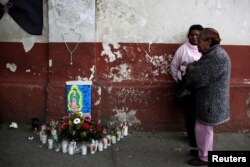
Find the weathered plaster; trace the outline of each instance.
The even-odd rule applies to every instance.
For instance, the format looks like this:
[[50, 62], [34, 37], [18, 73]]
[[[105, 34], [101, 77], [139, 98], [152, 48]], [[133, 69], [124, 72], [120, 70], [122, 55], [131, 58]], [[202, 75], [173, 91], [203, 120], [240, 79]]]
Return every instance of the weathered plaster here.
[[[62, 0], [64, 1], [58, 0], [50, 0], [48, 2], [49, 24], [49, 41], [52, 42], [63, 42], [62, 34], [67, 33], [72, 29], [81, 34], [81, 37], [80, 42], [86, 42], [95, 41], [95, 1], [91, 0]], [[67, 42], [75, 42], [79, 40], [78, 39], [72, 38], [71, 39], [67, 39]]]
[[249, 95], [246, 101], [247, 110], [246, 114], [247, 113], [248, 118], [250, 118], [250, 92]]
[[94, 103], [95, 106], [99, 105], [101, 102], [101, 95], [102, 91], [101, 87], [98, 87], [97, 92], [98, 96], [98, 100]]
[[120, 108], [114, 108], [112, 111], [116, 113], [113, 117], [113, 119], [121, 122], [127, 121], [130, 124], [141, 124], [141, 122], [138, 118], [137, 120], [136, 113], [138, 111], [131, 109], [130, 109], [127, 107], [124, 107]]
[[129, 65], [125, 63], [123, 64], [118, 65], [120, 66], [112, 67], [110, 68], [109, 75], [108, 77], [112, 79], [113, 82], [120, 82], [124, 80], [128, 80], [131, 79], [131, 69], [130, 65]]
[[17, 69], [17, 67], [15, 63], [6, 63], [6, 68], [10, 70], [11, 72], [15, 72]]
[[[236, 0], [220, 0], [210, 1], [200, 0], [202, 1], [193, 0], [183, 5], [183, 0], [177, 0], [173, 1], [167, 0], [150, 1], [140, 0], [111, 0], [107, 1], [103, 0], [97, 0], [96, 12], [97, 14], [97, 41], [104, 41], [104, 38], [111, 38], [110, 44], [119, 42], [162, 43], [182, 43], [186, 38], [186, 34], [188, 29], [191, 24], [201, 24], [206, 27], [214, 27], [220, 32], [222, 39], [222, 44], [250, 45], [250, 38], [246, 38], [250, 28], [250, 17], [249, 13], [250, 5], [250, 0], [234, 1]], [[233, 32], [237, 32], [237, 35]]]
[[30, 51], [34, 45], [35, 41], [35, 37], [34, 36], [30, 36], [30, 37], [23, 38], [21, 39], [22, 41], [23, 46], [25, 51], [26, 52]]
[[120, 58], [122, 58], [122, 56], [119, 50], [118, 51], [114, 51], [114, 53], [111, 49], [111, 46], [114, 46], [114, 48], [119, 49], [120, 45], [119, 47], [119, 44], [112, 42], [112, 40], [108, 40], [110, 41], [103, 42], [103, 50], [101, 54], [101, 56], [108, 56], [108, 60], [106, 57], [105, 61], [108, 62], [106, 63], [113, 62], [117, 59]]
[[166, 74], [170, 73], [170, 63], [173, 56], [171, 55], [166, 55], [166, 54], [158, 56], [158, 55], [151, 56], [147, 54], [146, 53], [146, 58], [147, 62], [151, 63], [153, 66], [154, 67], [152, 73], [154, 76], [162, 74]]
[[[90, 69], [91, 73], [89, 77], [90, 78], [87, 77], [83, 77], [79, 76], [78, 75], [76, 79], [79, 81], [92, 81], [94, 78], [95, 70], [95, 66], [93, 65]], [[78, 70], [80, 70], [79, 68]]]
[[150, 90], [142, 90], [134, 88], [125, 88], [121, 89], [117, 94], [118, 98], [118, 103], [122, 103], [120, 104], [127, 103], [132, 103], [143, 104], [147, 104], [149, 99], [147, 98], [150, 97]]

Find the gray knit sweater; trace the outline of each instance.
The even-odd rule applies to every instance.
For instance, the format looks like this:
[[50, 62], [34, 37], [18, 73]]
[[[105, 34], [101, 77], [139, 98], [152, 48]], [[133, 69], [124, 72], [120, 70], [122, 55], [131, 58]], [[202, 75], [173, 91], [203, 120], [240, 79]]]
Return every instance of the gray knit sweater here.
[[216, 125], [224, 123], [230, 119], [229, 106], [229, 97], [230, 81], [231, 63], [228, 55], [225, 50], [218, 45], [215, 45], [202, 55], [201, 59], [195, 62], [195, 70], [187, 74], [187, 82], [189, 86], [194, 86], [197, 120], [208, 125]]

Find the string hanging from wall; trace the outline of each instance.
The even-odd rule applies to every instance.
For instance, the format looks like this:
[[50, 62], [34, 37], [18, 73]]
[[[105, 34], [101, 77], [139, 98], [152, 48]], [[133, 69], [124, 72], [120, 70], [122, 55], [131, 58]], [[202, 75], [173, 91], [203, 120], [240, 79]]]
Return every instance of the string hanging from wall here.
[[[76, 32], [73, 28], [70, 28], [70, 32], [64, 33], [62, 34], [62, 38], [66, 47], [66, 48], [70, 55], [69, 54], [70, 58], [70, 65], [73, 65], [73, 54], [76, 50], [78, 47], [79, 43], [81, 39], [81, 34]], [[67, 42], [66, 41], [65, 37], [70, 34], [72, 33], [74, 33], [72, 34], [77, 36], [77, 42], [75, 46], [76, 47], [70, 48]]]

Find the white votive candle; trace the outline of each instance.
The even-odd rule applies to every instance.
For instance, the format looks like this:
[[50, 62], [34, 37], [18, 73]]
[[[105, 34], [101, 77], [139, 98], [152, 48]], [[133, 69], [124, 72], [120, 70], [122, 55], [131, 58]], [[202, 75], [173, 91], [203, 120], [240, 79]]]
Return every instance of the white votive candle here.
[[123, 127], [123, 135], [126, 136], [128, 135], [128, 127], [129, 126], [125, 125]]
[[42, 125], [41, 126], [41, 131], [44, 131], [45, 133], [46, 129], [46, 125], [44, 124]]
[[69, 155], [73, 155], [74, 153], [74, 146], [71, 142], [71, 144], [69, 144], [69, 150], [68, 148], [69, 154]]
[[121, 131], [117, 131], [117, 141], [120, 141], [121, 137]]
[[57, 137], [57, 132], [54, 128], [52, 131], [51, 129], [51, 134], [54, 140], [55, 140], [59, 139]]
[[103, 143], [100, 141], [98, 144], [98, 151], [103, 151]]
[[60, 145], [61, 144], [57, 143], [55, 144], [54, 145], [55, 151], [58, 152], [60, 151]]
[[112, 140], [112, 144], [116, 144], [116, 136], [114, 135], [112, 135], [112, 139], [110, 140]]
[[90, 152], [91, 154], [95, 154], [96, 148], [96, 144], [94, 143], [93, 142], [90, 146]]
[[62, 142], [62, 151], [63, 153], [67, 153], [68, 142], [64, 140]]
[[53, 139], [48, 139], [48, 149], [53, 149]]
[[46, 144], [47, 142], [47, 135], [46, 134], [42, 134], [41, 137], [42, 144]]
[[107, 135], [107, 146], [111, 146], [111, 135]]
[[103, 138], [103, 148], [106, 149], [107, 149], [108, 143], [107, 138]]
[[81, 147], [81, 151], [82, 155], [86, 155], [87, 153], [87, 146], [86, 145], [82, 145]]

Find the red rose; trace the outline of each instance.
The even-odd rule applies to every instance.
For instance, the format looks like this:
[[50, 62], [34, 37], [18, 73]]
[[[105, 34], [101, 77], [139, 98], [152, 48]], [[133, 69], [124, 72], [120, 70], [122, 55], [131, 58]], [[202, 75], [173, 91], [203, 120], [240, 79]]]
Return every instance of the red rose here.
[[82, 128], [83, 130], [88, 131], [90, 130], [90, 125], [87, 123], [83, 123]]
[[64, 130], [68, 128], [68, 123], [64, 123], [61, 125], [61, 129]]
[[99, 128], [97, 123], [96, 122], [93, 126], [94, 130], [97, 131], [98, 131]]
[[86, 123], [87, 122], [91, 122], [91, 117], [87, 116], [85, 118]]

